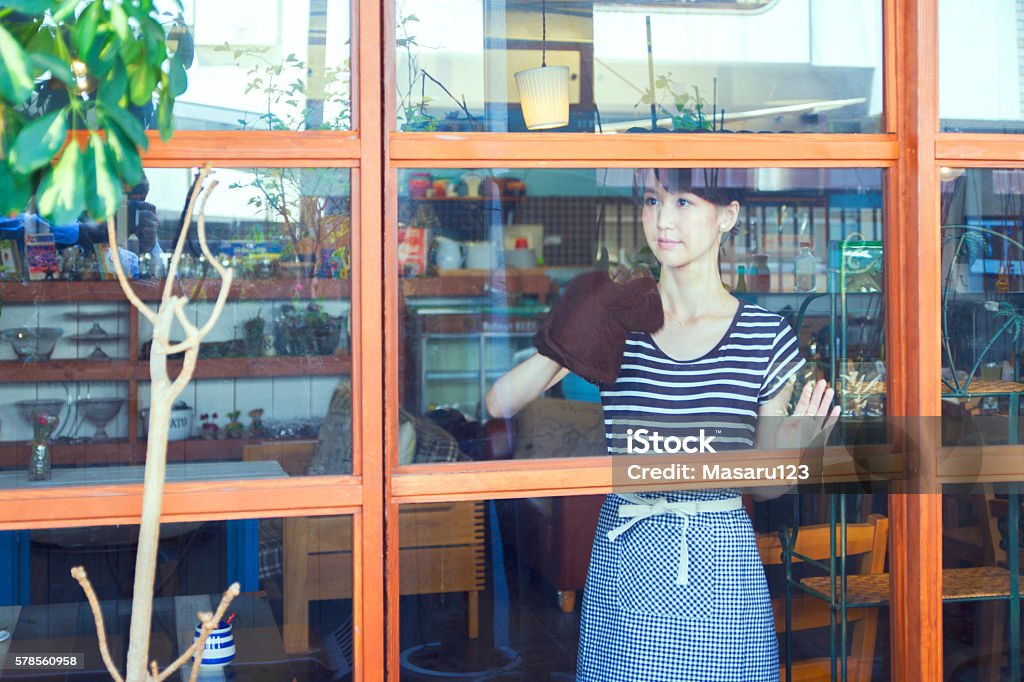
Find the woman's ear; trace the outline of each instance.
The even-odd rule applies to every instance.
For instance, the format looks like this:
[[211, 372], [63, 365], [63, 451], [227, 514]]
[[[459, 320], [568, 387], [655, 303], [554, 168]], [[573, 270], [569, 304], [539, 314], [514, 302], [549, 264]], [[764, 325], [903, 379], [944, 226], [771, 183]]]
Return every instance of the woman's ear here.
[[733, 201], [725, 206], [719, 207], [719, 227], [721, 232], [726, 233], [732, 230], [738, 219], [740, 207], [738, 201]]

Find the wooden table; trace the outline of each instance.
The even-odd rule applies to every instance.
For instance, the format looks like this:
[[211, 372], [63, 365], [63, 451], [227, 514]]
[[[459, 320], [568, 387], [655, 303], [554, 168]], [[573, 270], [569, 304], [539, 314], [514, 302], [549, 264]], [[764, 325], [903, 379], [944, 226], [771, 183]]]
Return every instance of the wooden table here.
[[[46, 680], [110, 680], [100, 657], [92, 614], [83, 594], [82, 602], [20, 607], [0, 607], [0, 626], [12, 631], [12, 638], [0, 645], [0, 675], [4, 680], [38, 678], [41, 671], [4, 669], [14, 655], [46, 653], [84, 655], [85, 669], [47, 675]], [[279, 628], [264, 594], [258, 593], [242, 593], [228, 609], [236, 614], [233, 623], [237, 650], [235, 661], [223, 672], [201, 673], [200, 679], [210, 681], [227, 678], [242, 681], [309, 679], [327, 674], [326, 667], [314, 658], [289, 656], [284, 652]], [[150, 655], [163, 669], [191, 644], [199, 610], [212, 611], [221, 598], [219, 594], [209, 595], [192, 595], [154, 599]], [[131, 600], [101, 602], [112, 660], [124, 671], [131, 610]], [[175, 679], [187, 680], [191, 668], [186, 664]]]

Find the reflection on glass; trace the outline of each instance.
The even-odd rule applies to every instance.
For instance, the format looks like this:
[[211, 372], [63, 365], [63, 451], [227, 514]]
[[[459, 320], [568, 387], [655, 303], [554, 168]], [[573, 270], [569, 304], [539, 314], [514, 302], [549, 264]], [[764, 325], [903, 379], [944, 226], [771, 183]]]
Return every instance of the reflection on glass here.
[[[170, 481], [351, 473], [351, 227], [349, 170], [342, 169], [220, 169], [213, 175], [221, 183], [206, 205], [207, 240], [214, 257], [237, 273], [223, 313], [201, 345], [193, 381], [177, 399], [172, 412], [169, 436]], [[24, 487], [29, 448], [41, 441], [49, 446], [53, 468], [50, 480], [36, 485], [130, 482], [141, 478], [150, 413], [149, 383], [152, 325], [131, 306], [98, 255], [106, 244], [106, 228], [84, 219], [65, 226], [47, 226], [27, 212], [0, 224], [0, 298], [4, 301], [0, 374], [20, 380], [0, 386], [0, 461], [1, 487]], [[135, 290], [150, 306], [158, 302], [194, 175], [194, 169], [146, 169], [146, 180], [131, 190], [126, 207], [120, 253]], [[209, 318], [222, 282], [200, 251], [194, 222], [180, 258], [175, 293], [189, 297], [191, 321], [201, 325]], [[59, 421], [51, 434], [39, 438], [32, 417], [21, 413], [28, 401], [57, 401], [48, 408]], [[44, 247], [58, 265], [54, 282], [36, 273]], [[182, 354], [169, 358], [172, 377], [180, 366]], [[170, 341], [183, 341], [184, 331], [173, 326]], [[46, 246], [34, 243], [39, 236], [49, 237]]]
[[941, 130], [952, 132], [1024, 133], [1024, 91], [1020, 68], [1022, 27], [1019, 22], [1020, 8], [1014, 3], [1001, 2], [985, 3], [965, 3], [954, 0], [939, 0], [939, 109]]
[[[400, 404], [415, 418], [432, 420], [449, 433], [459, 452], [438, 459], [523, 458], [604, 454], [607, 450], [599, 386], [571, 372], [509, 420], [492, 420], [483, 398], [499, 378], [534, 352], [535, 336], [552, 305], [566, 296], [568, 283], [597, 267], [619, 277], [657, 276], [662, 268], [652, 236], [645, 236], [643, 195], [634, 193], [635, 172], [630, 169], [416, 169], [400, 173], [398, 265], [404, 314]], [[711, 187], [736, 205], [722, 214], [731, 225], [715, 252], [721, 284], [730, 299], [758, 305], [785, 318], [804, 361], [795, 393], [808, 381], [823, 379], [836, 387], [844, 421], [836, 438], [852, 438], [872, 420], [885, 414], [885, 369], [882, 359], [883, 337], [881, 172], [876, 170], [812, 169], [685, 169], [701, 194]], [[411, 446], [398, 454], [403, 463], [433, 461]]]
[[[946, 679], [1010, 679], [1018, 675], [1011, 665], [1020, 661], [1020, 638], [1013, 639], [1010, 629], [1010, 586], [1020, 575], [1020, 535], [1015, 538], [1010, 528], [1020, 529], [1021, 500], [1019, 483], [979, 486], [946, 486], [942, 497], [943, 515], [943, 590], [944, 662]], [[1010, 561], [1014, 553], [1018, 555], [1015, 562]], [[1015, 519], [1009, 511], [1016, 508]], [[1017, 578], [1010, 577], [1015, 570]]]
[[[627, 521], [609, 514], [623, 500], [616, 495], [583, 496], [470, 501], [405, 505], [399, 512], [400, 656], [402, 679], [432, 679], [458, 675], [514, 680], [571, 680], [585, 677], [585, 650], [595, 639], [628, 638], [629, 642], [604, 651], [610, 662], [646, 662], [648, 670], [675, 659], [676, 651], [694, 647], [700, 632], [711, 632], [730, 616], [724, 607], [730, 585], [742, 584], [746, 596], [743, 625], [730, 629], [734, 642], [754, 627], [755, 611], [765, 615], [766, 637], [774, 651], [770, 662], [762, 661], [763, 679], [785, 679], [787, 655], [786, 610], [791, 613], [794, 630], [787, 653], [795, 680], [810, 670], [830, 670], [830, 635], [836, 636], [836, 658], [841, 650], [838, 625], [830, 632], [827, 593], [811, 597], [796, 587], [786, 601], [786, 567], [780, 550], [778, 529], [799, 527], [799, 551], [828, 560], [829, 497], [818, 495], [789, 496], [727, 512], [739, 536], [730, 538], [731, 545], [749, 547], [740, 564], [721, 561], [722, 549], [704, 543], [708, 522], [693, 518], [688, 532], [690, 569], [696, 583], [698, 569], [716, 566], [718, 588], [708, 604], [676, 603], [671, 632], [679, 633], [688, 621], [695, 626], [688, 645], [651, 654], [648, 630], [624, 624], [663, 624], [665, 619], [643, 612], [666, 607], [656, 596], [673, 590], [679, 557], [678, 523], [667, 516], [643, 519], [611, 542], [605, 533]], [[888, 533], [886, 496], [846, 496], [849, 581], [853, 586], [885, 571]], [[846, 648], [849, 679], [888, 679], [887, 606], [876, 606], [849, 611]], [[604, 563], [613, 550], [624, 562], [652, 537], [664, 547], [643, 557], [644, 565], [607, 592], [600, 586], [618, 573], [616, 562]], [[827, 571], [802, 563], [792, 563], [793, 580], [812, 579], [828, 583]], [[618, 617], [618, 625], [595, 633], [594, 622]], [[724, 661], [733, 648], [719, 642], [714, 660]], [[683, 621], [680, 611], [703, 611]], [[648, 581], [646, 590], [632, 590], [638, 581]], [[702, 565], [704, 552], [719, 552]], [[676, 674], [665, 679], [690, 679]], [[638, 679], [624, 674], [614, 679]]]
[[285, 3], [280, 0], [262, 0], [256, 3], [240, 0], [216, 1], [187, 0], [182, 7], [172, 2], [157, 2], [172, 39], [189, 47], [186, 62], [189, 88], [176, 101], [174, 126], [178, 129], [205, 130], [241, 129], [262, 130], [343, 130], [351, 127], [349, 2], [345, 0], [307, 0]]
[[760, 3], [710, 3], [717, 11], [697, 3], [651, 2], [639, 0], [588, 3], [548, 2], [545, 9], [540, 1], [456, 0], [442, 4], [418, 0], [396, 1], [398, 129], [409, 131], [519, 132], [527, 130], [514, 74], [545, 65], [569, 68], [569, 122], [554, 132], [880, 132], [882, 101], [881, 3], [813, 5], [795, 0]]
[[1020, 394], [1024, 389], [1021, 375], [1024, 322], [1021, 294], [1024, 288], [1024, 210], [1021, 198], [1024, 187], [1024, 172], [1017, 170], [989, 169], [942, 169], [942, 371], [946, 443], [984, 445], [1020, 443]]
[[[353, 661], [351, 517], [293, 517], [214, 522], [162, 523], [154, 593], [150, 654], [162, 671], [192, 644], [197, 611], [215, 611], [228, 584], [238, 581], [242, 593], [231, 602], [225, 615], [235, 642], [235, 654], [219, 671], [207, 664], [199, 672], [239, 680], [278, 679], [297, 680], [350, 679]], [[70, 568], [83, 565], [100, 603], [111, 660], [123, 672], [127, 653], [138, 525], [0, 532], [0, 553], [8, 568], [0, 578], [0, 627], [11, 635], [2, 654], [10, 665], [16, 656], [80, 654], [85, 660], [75, 674], [109, 679], [99, 651], [96, 627], [79, 584], [71, 577]], [[4, 679], [38, 679], [39, 671], [7, 669]], [[308, 570], [312, 554], [331, 566], [330, 573]], [[286, 576], [281, 568], [284, 564], [298, 567]], [[178, 679], [188, 679], [189, 662]]]

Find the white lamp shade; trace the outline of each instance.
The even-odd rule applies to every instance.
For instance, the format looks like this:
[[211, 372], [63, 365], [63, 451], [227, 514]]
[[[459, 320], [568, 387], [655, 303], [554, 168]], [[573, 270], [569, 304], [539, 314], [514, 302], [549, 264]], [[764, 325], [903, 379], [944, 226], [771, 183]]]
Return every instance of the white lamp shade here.
[[565, 66], [545, 66], [514, 73], [527, 130], [537, 130], [561, 127], [569, 124], [569, 68]]

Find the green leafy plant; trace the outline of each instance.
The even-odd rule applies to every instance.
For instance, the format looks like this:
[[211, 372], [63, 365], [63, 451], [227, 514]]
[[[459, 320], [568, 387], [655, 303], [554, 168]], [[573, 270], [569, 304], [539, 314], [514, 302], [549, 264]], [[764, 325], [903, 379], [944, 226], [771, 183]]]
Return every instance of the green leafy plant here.
[[245, 129], [286, 130], [348, 130], [351, 126], [350, 80], [351, 76], [350, 61], [347, 57], [340, 66], [323, 68], [323, 99], [309, 96], [309, 65], [292, 53], [286, 56], [283, 62], [277, 63], [267, 58], [269, 48], [249, 47], [236, 48], [226, 43], [213, 49], [219, 52], [231, 52], [236, 63], [248, 63], [245, 94], [256, 92], [265, 99], [264, 112], [252, 117], [239, 119], [238, 123]]
[[636, 106], [653, 104], [672, 119], [673, 131], [714, 130], [714, 121], [709, 119], [706, 114], [709, 102], [701, 96], [698, 86], [692, 86], [693, 94], [688, 93], [689, 88], [675, 82], [670, 72], [656, 77], [654, 92], [646, 91]]
[[137, 184], [143, 171], [139, 151], [149, 147], [142, 120], [153, 113], [162, 139], [167, 140], [173, 133], [173, 102], [187, 87], [187, 75], [180, 55], [168, 52], [167, 33], [151, 0], [9, 0], [0, 9], [0, 211], [8, 215], [23, 210], [34, 195], [39, 214], [56, 223], [70, 222], [85, 210], [97, 218], [113, 215], [120, 207], [124, 187]]

